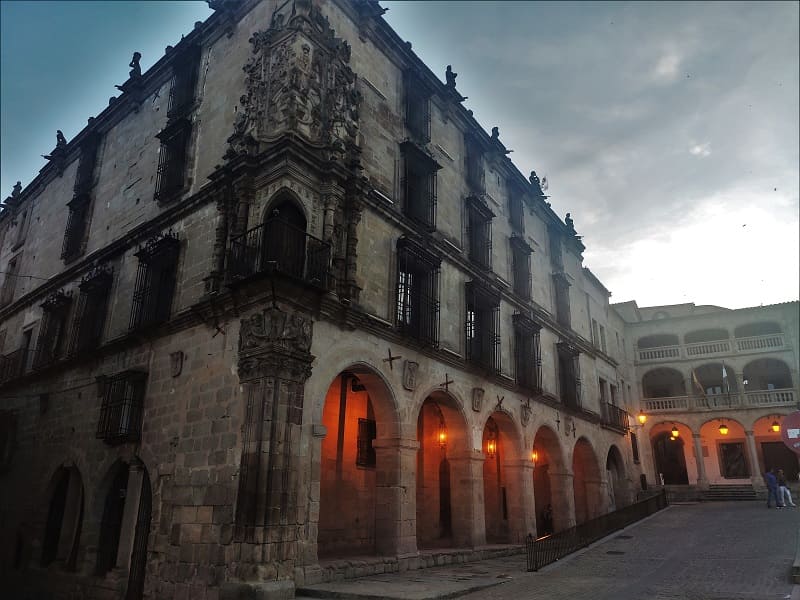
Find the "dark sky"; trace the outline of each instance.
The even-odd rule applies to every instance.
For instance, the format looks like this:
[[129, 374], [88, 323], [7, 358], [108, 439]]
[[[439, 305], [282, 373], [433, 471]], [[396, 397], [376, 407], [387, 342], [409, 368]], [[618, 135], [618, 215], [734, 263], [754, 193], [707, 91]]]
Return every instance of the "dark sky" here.
[[[798, 48], [798, 2], [670, 3], [382, 2], [390, 9], [385, 18], [442, 80], [447, 63], [458, 73], [458, 89], [487, 131], [496, 126], [516, 165], [525, 173], [533, 169], [549, 179], [552, 206], [561, 217], [569, 211], [586, 245], [585, 262], [613, 292], [612, 301], [637, 300], [642, 306], [683, 302], [739, 307], [797, 299], [800, 294], [800, 252]], [[126, 76], [131, 53], [139, 49], [145, 69], [211, 11], [201, 2], [4, 2], [0, 2], [2, 22], [2, 196], [7, 195], [17, 178], [27, 185], [44, 163], [40, 156], [53, 148], [57, 128], [69, 139], [83, 127], [87, 117], [100, 112]]]

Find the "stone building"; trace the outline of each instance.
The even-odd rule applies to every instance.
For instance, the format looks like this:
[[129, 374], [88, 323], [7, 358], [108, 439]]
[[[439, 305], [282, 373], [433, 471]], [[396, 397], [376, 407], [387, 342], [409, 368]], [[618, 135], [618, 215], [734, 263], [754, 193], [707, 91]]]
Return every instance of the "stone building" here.
[[782, 468], [791, 481], [798, 481], [798, 458], [781, 440], [783, 416], [798, 410], [798, 326], [800, 311], [797, 302], [733, 310], [718, 307], [687, 304], [641, 308], [633, 301], [612, 306], [625, 319], [627, 335], [634, 347], [635, 373], [641, 407], [647, 419], [640, 436], [649, 442], [643, 452], [648, 478], [665, 483], [674, 493], [696, 497], [738, 486], [763, 488], [763, 474], [769, 468]]
[[[54, 598], [197, 598], [288, 597], [296, 587], [328, 579], [515, 552], [525, 537], [564, 529], [632, 502], [640, 485], [639, 448], [627, 414], [639, 409], [628, 317], [609, 306], [610, 293], [582, 263], [583, 246], [571, 222], [554, 215], [535, 173], [525, 176], [512, 164], [496, 128], [488, 134], [464, 107], [450, 67], [443, 83], [385, 23], [375, 0], [214, 0], [215, 12], [142, 74], [136, 53], [120, 94], [71, 141], [60, 135], [47, 165], [29, 185], [15, 187], [0, 216], [0, 465], [0, 574], [13, 594], [55, 593]], [[342, 558], [360, 557], [357, 571]]]

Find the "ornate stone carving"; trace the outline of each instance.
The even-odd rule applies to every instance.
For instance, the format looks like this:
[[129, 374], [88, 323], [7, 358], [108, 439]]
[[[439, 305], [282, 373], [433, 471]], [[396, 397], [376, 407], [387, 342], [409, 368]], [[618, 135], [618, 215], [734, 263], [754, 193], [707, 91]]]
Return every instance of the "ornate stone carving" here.
[[170, 368], [172, 378], [178, 377], [181, 373], [185, 354], [181, 351], [177, 351], [170, 354]]
[[472, 410], [479, 413], [482, 409], [483, 400], [485, 391], [481, 388], [475, 387], [472, 391]]
[[419, 363], [408, 360], [407, 359], [404, 364], [402, 383], [404, 389], [412, 391], [416, 388], [417, 380], [417, 374], [419, 366]]
[[312, 335], [312, 321], [307, 317], [297, 314], [288, 314], [276, 307], [270, 307], [241, 321], [239, 344], [239, 352], [248, 354], [261, 349], [266, 349], [272, 346], [301, 353], [308, 353], [311, 347]]
[[289, 11], [286, 6], [274, 12], [269, 29], [254, 34], [250, 39], [253, 55], [245, 66], [247, 93], [240, 98], [240, 108], [229, 143], [228, 158], [243, 153], [257, 153], [262, 143], [268, 143], [287, 133], [298, 134], [307, 141], [325, 150], [328, 159], [345, 160], [357, 155], [356, 136], [358, 129], [360, 94], [356, 88], [356, 76], [348, 65], [350, 58], [350, 47], [347, 42], [336, 37], [327, 19], [316, 5], [306, 0], [296, 0], [288, 17], [280, 10]]
[[520, 411], [521, 418], [521, 422], [524, 427], [528, 425], [530, 421], [530, 419], [532, 412], [532, 408], [530, 404], [530, 399], [526, 403], [521, 406], [521, 413]]

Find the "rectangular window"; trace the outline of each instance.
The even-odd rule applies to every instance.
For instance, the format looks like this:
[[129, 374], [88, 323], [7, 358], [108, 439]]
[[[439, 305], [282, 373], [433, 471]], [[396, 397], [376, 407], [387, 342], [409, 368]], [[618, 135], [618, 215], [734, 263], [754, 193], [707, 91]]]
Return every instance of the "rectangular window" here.
[[479, 197], [471, 196], [467, 198], [468, 224], [467, 232], [469, 243], [469, 258], [478, 265], [487, 269], [491, 269], [492, 233], [491, 225], [494, 214]]
[[592, 340], [595, 347], [599, 347], [599, 326], [596, 320], [592, 318]]
[[177, 235], [171, 232], [153, 238], [135, 254], [139, 259], [130, 324], [130, 329], [133, 330], [164, 322], [169, 318], [175, 286], [179, 246]]
[[638, 442], [636, 434], [632, 430], [630, 433], [630, 440], [632, 452], [633, 460], [634, 464], [639, 464], [640, 462]]
[[183, 117], [192, 110], [196, 96], [195, 92], [200, 59], [200, 48], [196, 46], [189, 46], [175, 62], [173, 66], [174, 76], [171, 84], [167, 116], [170, 120]]
[[565, 342], [559, 342], [557, 346], [560, 392], [562, 403], [568, 407], [579, 408], [581, 404], [580, 395], [581, 386], [579, 364], [579, 351]]
[[139, 371], [125, 371], [103, 381], [103, 398], [96, 436], [109, 444], [115, 444], [140, 440], [141, 428], [144, 390], [147, 373]]
[[48, 366], [54, 362], [60, 357], [65, 336], [64, 332], [72, 297], [60, 290], [49, 297], [41, 306], [43, 311], [42, 324], [39, 333], [32, 367], [36, 369]]
[[18, 255], [10, 260], [6, 268], [6, 272], [3, 284], [2, 290], [0, 290], [0, 307], [10, 303], [13, 299], [15, 289], [18, 278], [19, 268], [21, 261], [21, 255]]
[[603, 352], [607, 352], [606, 334], [605, 329], [603, 325], [599, 325], [600, 335], [600, 346]]
[[598, 383], [599, 385], [600, 398], [601, 406], [604, 407], [607, 402], [607, 398], [606, 389], [607, 383], [604, 379], [600, 378]]
[[28, 224], [28, 220], [30, 209], [26, 209], [17, 214], [16, 219], [16, 225], [17, 225], [15, 241], [12, 248], [12, 251], [22, 246], [25, 240]]
[[184, 191], [186, 183], [185, 173], [187, 164], [187, 153], [191, 130], [191, 122], [184, 118], [167, 125], [157, 136], [161, 142], [157, 174], [156, 189], [154, 199], [160, 202], [168, 202], [174, 199]]
[[499, 295], [474, 281], [466, 283], [466, 322], [465, 326], [467, 359], [471, 362], [493, 373], [499, 372], [501, 367], [500, 360], [500, 347], [499, 324], [500, 300]]
[[469, 135], [465, 138], [466, 152], [466, 174], [467, 184], [471, 191], [479, 195], [485, 193], [485, 172], [483, 162], [483, 150], [478, 140], [475, 136]]
[[509, 198], [509, 219], [511, 226], [513, 232], [522, 234], [524, 231], [524, 206], [521, 198], [518, 193], [513, 192]]
[[109, 268], [100, 266], [83, 278], [79, 286], [80, 294], [78, 298], [72, 329], [69, 354], [73, 355], [97, 348], [101, 341], [106, 318], [108, 301], [113, 275], [113, 271]]
[[356, 461], [356, 465], [360, 467], [369, 468], [375, 468], [376, 464], [376, 454], [373, 446], [373, 442], [376, 438], [376, 421], [370, 419], [358, 418], [358, 425], [357, 452]]
[[398, 239], [397, 295], [396, 318], [398, 330], [426, 345], [436, 347], [438, 343], [439, 315], [439, 281], [440, 259], [426, 250], [420, 245], [406, 238]]
[[563, 270], [563, 261], [560, 237], [559, 233], [553, 228], [549, 228], [548, 233], [549, 253], [551, 266], [558, 271]]
[[67, 204], [69, 210], [62, 248], [61, 258], [66, 261], [71, 260], [79, 256], [84, 252], [91, 199], [87, 193], [76, 197]]
[[428, 230], [435, 230], [436, 202], [436, 173], [440, 166], [436, 161], [423, 150], [411, 142], [404, 142], [401, 146], [403, 157], [404, 170], [402, 183], [404, 203], [403, 208], [404, 214]]
[[530, 257], [532, 250], [523, 237], [516, 235], [512, 235], [511, 239], [513, 282], [514, 291], [517, 295], [526, 300], [530, 299], [531, 295], [531, 286]]
[[542, 363], [540, 345], [540, 325], [521, 314], [515, 314], [513, 318], [515, 339], [516, 375], [517, 384], [526, 389], [536, 393], [541, 393], [541, 369]]
[[430, 106], [430, 95], [418, 77], [411, 72], [407, 72], [405, 79], [406, 121], [406, 126], [412, 139], [422, 144], [427, 144], [430, 140], [430, 121], [431, 117]]
[[553, 277], [555, 296], [556, 319], [559, 324], [567, 328], [571, 327], [570, 302], [569, 292], [570, 284], [563, 273], [555, 273]]

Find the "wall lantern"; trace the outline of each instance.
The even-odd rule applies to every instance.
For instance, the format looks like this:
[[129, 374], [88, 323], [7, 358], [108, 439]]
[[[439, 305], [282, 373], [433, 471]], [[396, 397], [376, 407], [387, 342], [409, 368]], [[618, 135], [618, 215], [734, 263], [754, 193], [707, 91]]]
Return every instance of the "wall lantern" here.
[[437, 433], [437, 437], [440, 447], [444, 449], [447, 443], [447, 430], [445, 422], [442, 416], [440, 419], [438, 430]]
[[778, 421], [776, 420], [772, 422], [771, 429], [771, 430], [776, 433], [780, 432], [780, 425]]
[[637, 417], [639, 424], [643, 426], [646, 423], [647, 417], [643, 412], [641, 409]]
[[494, 432], [490, 432], [487, 443], [487, 453], [490, 458], [494, 458], [496, 456], [497, 448], [496, 436]]
[[674, 424], [673, 427], [671, 431], [671, 434], [673, 438], [677, 438], [679, 437], [680, 433], [676, 426]]
[[535, 465], [538, 459], [538, 452], [534, 449], [532, 449], [531, 454], [531, 460], [534, 465]]
[[725, 424], [724, 422], [720, 425], [719, 430], [720, 434], [723, 435], [723, 436], [728, 434], [729, 430]]

